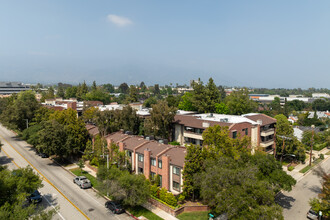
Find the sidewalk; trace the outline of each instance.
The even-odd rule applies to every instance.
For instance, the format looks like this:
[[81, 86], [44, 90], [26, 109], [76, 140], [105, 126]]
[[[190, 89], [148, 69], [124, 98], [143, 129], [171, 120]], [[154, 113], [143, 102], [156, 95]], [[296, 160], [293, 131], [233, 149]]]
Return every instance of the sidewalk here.
[[298, 182], [308, 173], [310, 172], [319, 165], [323, 163], [325, 161], [330, 157], [330, 155], [326, 155], [326, 153], [330, 151], [329, 149], [325, 148], [320, 151], [313, 151], [313, 156], [314, 154], [315, 158], [319, 158], [319, 155], [322, 154], [324, 155], [324, 159], [316, 166], [315, 166], [305, 173], [300, 173], [299, 171], [305, 167], [309, 164], [309, 157], [305, 160], [305, 164], [299, 163], [292, 171], [288, 171], [287, 166], [282, 166], [284, 171], [289, 175], [290, 175]]
[[[165, 220], [178, 220], [177, 218], [162, 210], [148, 203], [146, 203], [143, 205], [142, 206]], [[91, 175], [95, 177], [96, 177], [96, 172], [88, 167], [89, 166], [86, 166], [82, 169], [87, 172]], [[78, 168], [78, 166], [77, 164], [73, 164], [64, 168], [69, 170], [74, 168]]]

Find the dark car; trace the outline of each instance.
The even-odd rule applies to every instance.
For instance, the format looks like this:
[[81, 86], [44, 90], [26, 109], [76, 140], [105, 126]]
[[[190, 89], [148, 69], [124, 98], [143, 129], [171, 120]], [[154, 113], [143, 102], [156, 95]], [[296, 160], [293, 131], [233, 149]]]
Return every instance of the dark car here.
[[48, 158], [50, 156], [44, 153], [40, 153], [39, 156], [42, 158]]
[[42, 197], [39, 191], [37, 190], [36, 190], [27, 197], [27, 201], [31, 203], [40, 203], [42, 201]]
[[120, 202], [116, 201], [108, 201], [105, 203], [105, 207], [107, 208], [115, 214], [119, 214], [124, 212], [124, 210]]

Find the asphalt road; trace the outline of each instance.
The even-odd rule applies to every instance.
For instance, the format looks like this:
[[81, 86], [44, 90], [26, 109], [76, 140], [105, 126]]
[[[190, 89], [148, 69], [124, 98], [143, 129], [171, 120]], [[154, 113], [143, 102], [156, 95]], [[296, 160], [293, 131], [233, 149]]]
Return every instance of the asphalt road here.
[[59, 206], [59, 209], [53, 219], [66, 219], [70, 220], [91, 219], [95, 220], [102, 219], [133, 219], [125, 213], [116, 216], [104, 207], [105, 199], [101, 197], [91, 189], [80, 189], [77, 185], [73, 183], [73, 176], [68, 172], [48, 158], [42, 158], [36, 155], [35, 151], [24, 141], [17, 139], [14, 133], [0, 125], [0, 139], [3, 145], [0, 155], [0, 165], [8, 165], [9, 169], [15, 169], [18, 167], [22, 167], [31, 166], [43, 179], [43, 187], [39, 190], [43, 196], [43, 201], [41, 205], [46, 209], [52, 209]]
[[[306, 214], [310, 208], [309, 201], [312, 198], [316, 198], [321, 191], [321, 178], [316, 173], [312, 171], [305, 175], [294, 187], [292, 191], [281, 194], [277, 197], [277, 201], [283, 208], [283, 215], [285, 220], [296, 220], [307, 219]], [[320, 166], [325, 172], [330, 173], [330, 159], [326, 159]], [[320, 168], [315, 168], [318, 169]]]

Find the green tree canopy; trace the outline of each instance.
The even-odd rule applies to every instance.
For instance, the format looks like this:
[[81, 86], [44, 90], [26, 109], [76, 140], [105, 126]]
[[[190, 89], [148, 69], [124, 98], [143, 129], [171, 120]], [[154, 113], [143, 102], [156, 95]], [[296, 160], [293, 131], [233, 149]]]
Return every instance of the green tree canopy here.
[[225, 102], [228, 107], [230, 111], [230, 114], [237, 115], [239, 115], [254, 112], [257, 110], [257, 103], [254, 101], [249, 99], [249, 93], [247, 89], [240, 89], [242, 90], [235, 91], [225, 98]]

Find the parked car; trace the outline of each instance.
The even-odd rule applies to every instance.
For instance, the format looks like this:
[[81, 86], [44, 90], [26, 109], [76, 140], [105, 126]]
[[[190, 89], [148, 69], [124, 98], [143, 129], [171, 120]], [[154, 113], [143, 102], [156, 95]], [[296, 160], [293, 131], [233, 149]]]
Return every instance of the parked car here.
[[319, 215], [317, 214], [319, 213], [315, 212], [311, 207], [310, 209], [307, 213], [307, 218], [309, 219], [318, 220]]
[[39, 191], [37, 190], [36, 190], [32, 193], [30, 194], [32, 195], [27, 196], [27, 200], [31, 203], [40, 203], [42, 201], [42, 197]]
[[84, 176], [77, 176], [77, 177], [73, 179], [73, 182], [79, 186], [84, 189], [92, 187], [91, 186], [91, 182]]
[[42, 157], [40, 158], [48, 158], [50, 156], [44, 153], [43, 153], [38, 154]]
[[124, 210], [120, 202], [118, 201], [108, 201], [105, 203], [105, 207], [107, 208], [115, 214], [119, 214], [124, 212]]

